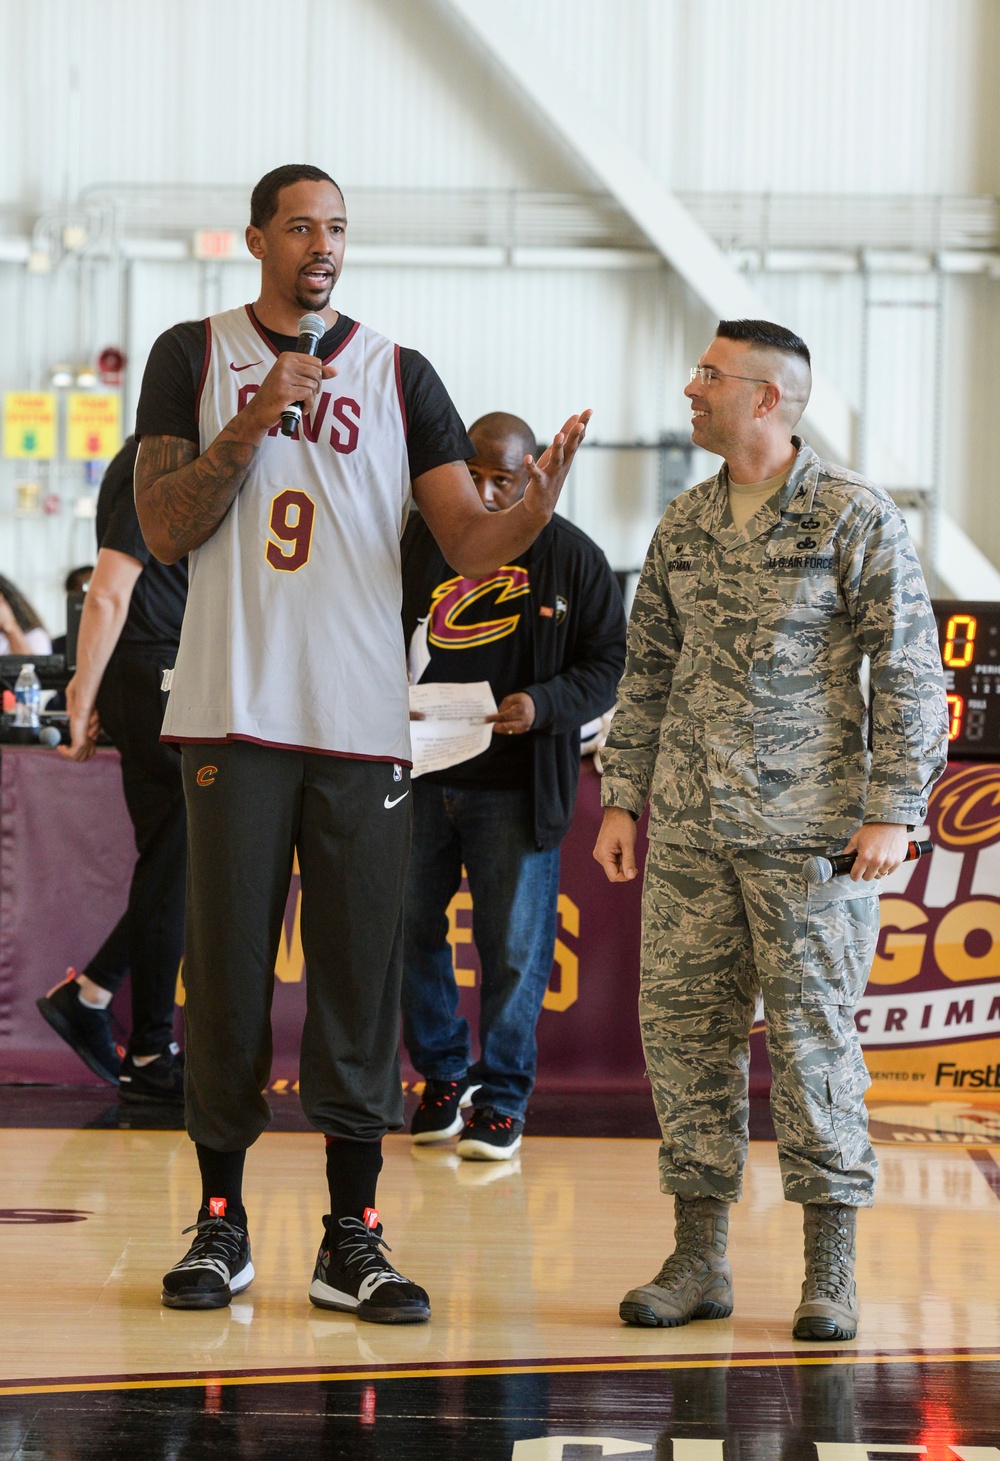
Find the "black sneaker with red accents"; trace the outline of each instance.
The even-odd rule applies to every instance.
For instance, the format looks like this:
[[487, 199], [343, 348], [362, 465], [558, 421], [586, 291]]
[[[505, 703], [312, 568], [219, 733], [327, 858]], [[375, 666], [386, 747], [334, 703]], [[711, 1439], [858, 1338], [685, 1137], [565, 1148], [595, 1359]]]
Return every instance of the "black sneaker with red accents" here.
[[315, 1306], [353, 1313], [360, 1319], [375, 1323], [394, 1324], [424, 1322], [430, 1318], [429, 1298], [424, 1290], [401, 1275], [389, 1263], [383, 1251], [391, 1251], [383, 1238], [377, 1210], [366, 1208], [362, 1219], [347, 1217], [333, 1222], [329, 1215], [324, 1218], [325, 1236], [318, 1253], [308, 1297]]
[[467, 1081], [446, 1081], [426, 1080], [420, 1104], [413, 1116], [411, 1124], [411, 1133], [415, 1143], [426, 1144], [448, 1140], [462, 1131], [465, 1122], [460, 1109], [469, 1105], [472, 1092], [479, 1087], [469, 1085]]
[[513, 1156], [520, 1148], [525, 1125], [524, 1121], [499, 1113], [491, 1107], [475, 1108], [456, 1149], [459, 1157], [476, 1160], [505, 1160]]
[[233, 1296], [247, 1288], [254, 1278], [249, 1239], [247, 1229], [226, 1219], [226, 1199], [212, 1197], [208, 1209], [200, 1209], [198, 1222], [183, 1231], [197, 1233], [186, 1255], [164, 1276], [161, 1300], [164, 1306], [181, 1309], [206, 1309], [223, 1307], [229, 1304]]
[[114, 1042], [110, 1009], [99, 1009], [83, 1003], [80, 998], [76, 970], [70, 967], [65, 980], [36, 1001], [37, 1008], [45, 1020], [74, 1051], [94, 1074], [113, 1085], [118, 1085], [124, 1050]]

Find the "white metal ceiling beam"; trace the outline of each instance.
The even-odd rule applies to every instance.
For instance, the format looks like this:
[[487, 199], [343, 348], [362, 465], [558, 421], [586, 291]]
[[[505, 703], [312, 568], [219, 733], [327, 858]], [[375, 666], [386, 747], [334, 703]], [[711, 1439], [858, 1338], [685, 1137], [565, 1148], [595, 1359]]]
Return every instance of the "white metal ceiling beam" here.
[[[656, 249], [712, 312], [721, 318], [767, 318], [771, 309], [664, 183], [618, 134], [612, 121], [600, 112], [575, 79], [502, 3], [492, 0], [438, 0], [445, 10], [457, 19], [522, 92], [534, 113], [546, 121], [578, 159], [584, 170], [592, 174], [638, 224]], [[1000, 600], [1000, 574], [947, 513], [941, 513], [937, 570], [951, 591]], [[856, 439], [856, 413], [848, 401], [823, 373], [814, 369], [812, 398], [803, 423], [810, 442], [833, 459], [846, 464], [853, 462]], [[895, 469], [893, 479], [902, 482], [905, 474]]]
[[[636, 152], [620, 136], [609, 118], [601, 114], [573, 76], [498, 0], [440, 0], [446, 10], [459, 19], [524, 94], [535, 113], [542, 117], [643, 230], [649, 240], [716, 317], [725, 318], [768, 318], [769, 306], [734, 267], [714, 241]], [[814, 370], [812, 395], [805, 421], [810, 439], [836, 459], [849, 464], [853, 459], [855, 434], [854, 409], [823, 373]]]

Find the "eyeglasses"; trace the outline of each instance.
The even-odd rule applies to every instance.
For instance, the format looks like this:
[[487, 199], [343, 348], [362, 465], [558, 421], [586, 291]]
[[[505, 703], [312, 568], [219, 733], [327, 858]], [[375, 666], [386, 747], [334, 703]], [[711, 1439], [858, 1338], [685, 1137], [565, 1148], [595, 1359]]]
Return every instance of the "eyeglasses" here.
[[698, 380], [704, 385], [709, 385], [718, 378], [742, 380], [765, 384], [771, 384], [771, 382], [763, 378], [749, 377], [722, 372], [713, 367], [700, 365], [690, 368], [690, 382]]

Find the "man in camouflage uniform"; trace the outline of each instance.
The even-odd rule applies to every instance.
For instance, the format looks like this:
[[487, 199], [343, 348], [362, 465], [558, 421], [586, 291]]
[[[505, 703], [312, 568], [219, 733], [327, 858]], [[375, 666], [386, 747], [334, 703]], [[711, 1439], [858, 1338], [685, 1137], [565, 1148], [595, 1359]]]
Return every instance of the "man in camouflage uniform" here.
[[[650, 801], [649, 850], [644, 889], [640, 1021], [661, 1131], [660, 1188], [674, 1195], [677, 1248], [651, 1283], [629, 1291], [620, 1308], [626, 1323], [668, 1326], [730, 1314], [733, 1300], [726, 1246], [729, 1204], [739, 1199], [748, 1143], [749, 1031], [760, 992], [773, 1077], [771, 1100], [785, 1197], [805, 1205], [806, 1280], [793, 1331], [802, 1339], [852, 1339], [858, 1326], [853, 1269], [856, 1208], [872, 1204], [877, 1164], [868, 1139], [863, 1095], [869, 1083], [853, 1019], [872, 962], [878, 930], [877, 883], [903, 860], [909, 827], [924, 821], [929, 790], [945, 765], [947, 721], [935, 624], [921, 571], [899, 512], [885, 491], [819, 457], [792, 432], [809, 400], [809, 351], [796, 335], [767, 321], [723, 322], [686, 388], [693, 412], [693, 442], [724, 457], [722, 470], [670, 504], [652, 541], [631, 612], [627, 666], [604, 759], [604, 820], [594, 854], [613, 882], [635, 877], [635, 820]], [[851, 875], [810, 887], [800, 871], [806, 853], [841, 849], [858, 854]], [[870, 709], [859, 681], [864, 656], [870, 659]]]

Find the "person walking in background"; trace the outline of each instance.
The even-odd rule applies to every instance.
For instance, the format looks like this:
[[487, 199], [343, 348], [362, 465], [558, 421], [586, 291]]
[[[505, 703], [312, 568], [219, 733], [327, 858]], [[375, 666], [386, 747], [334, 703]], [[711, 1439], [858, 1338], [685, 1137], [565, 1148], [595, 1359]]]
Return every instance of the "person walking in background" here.
[[[173, 1033], [176, 982], [183, 945], [186, 820], [179, 754], [159, 739], [167, 696], [161, 685], [176, 656], [187, 593], [187, 560], [166, 567], [152, 557], [142, 537], [134, 504], [133, 476], [138, 444], [131, 436], [108, 467], [98, 497], [96, 526], [99, 551], [80, 621], [76, 670], [65, 691], [72, 744], [59, 752], [78, 763], [93, 755], [100, 726], [120, 752], [124, 796], [136, 839], [137, 855], [125, 914], [81, 973], [69, 969], [67, 979], [37, 1002], [40, 1013], [95, 1073], [116, 1086], [123, 1101], [183, 1101], [183, 1064]], [[133, 1026], [123, 1059], [115, 1042], [110, 1015], [111, 999], [129, 974]]]

